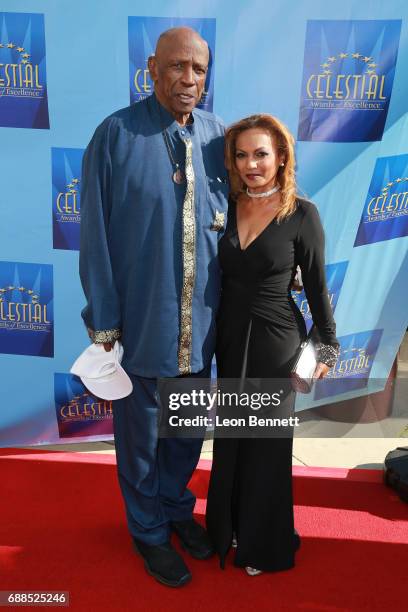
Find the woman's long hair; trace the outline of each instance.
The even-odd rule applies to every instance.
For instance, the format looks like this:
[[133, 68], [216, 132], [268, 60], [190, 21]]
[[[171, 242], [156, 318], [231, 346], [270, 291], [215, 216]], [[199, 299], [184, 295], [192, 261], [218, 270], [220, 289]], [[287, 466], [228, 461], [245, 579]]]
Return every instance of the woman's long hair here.
[[296, 207], [295, 157], [294, 152], [294, 138], [284, 124], [275, 117], [268, 114], [258, 114], [247, 117], [232, 125], [226, 130], [225, 141], [225, 161], [229, 174], [232, 198], [236, 200], [243, 191], [244, 185], [238, 173], [235, 162], [236, 156], [236, 142], [238, 135], [249, 129], [260, 128], [270, 133], [273, 143], [277, 149], [278, 155], [283, 157], [284, 166], [279, 166], [276, 179], [281, 189], [281, 199], [282, 205], [276, 217], [278, 223], [293, 213]]

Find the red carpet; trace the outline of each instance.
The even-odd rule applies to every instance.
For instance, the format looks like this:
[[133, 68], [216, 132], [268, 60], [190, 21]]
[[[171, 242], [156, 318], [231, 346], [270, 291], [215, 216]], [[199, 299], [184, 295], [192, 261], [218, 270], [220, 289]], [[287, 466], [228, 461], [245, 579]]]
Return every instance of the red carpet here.
[[[262, 610], [315, 611], [406, 610], [408, 606], [407, 578], [408, 560], [408, 507], [381, 483], [381, 473], [376, 471], [314, 468], [294, 468], [295, 480], [296, 526], [302, 537], [302, 546], [297, 555], [297, 567], [293, 570], [250, 578], [229, 562], [225, 571], [220, 570], [215, 559], [205, 562], [187, 559], [194, 576], [192, 582], [181, 590], [165, 588], [154, 581], [144, 572], [141, 559], [133, 553], [124, 518], [122, 503], [116, 479], [114, 456], [73, 453], [3, 449], [0, 453], [1, 487], [0, 496], [0, 590], [62, 590], [70, 592], [70, 611], [141, 611]], [[208, 478], [208, 462], [201, 462], [191, 485], [199, 498], [196, 510], [202, 516]]]

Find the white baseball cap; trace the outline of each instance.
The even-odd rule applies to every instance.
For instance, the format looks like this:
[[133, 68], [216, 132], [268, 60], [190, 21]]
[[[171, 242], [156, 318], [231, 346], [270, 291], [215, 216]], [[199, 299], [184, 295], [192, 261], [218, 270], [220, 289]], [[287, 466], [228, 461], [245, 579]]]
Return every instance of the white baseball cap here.
[[74, 363], [69, 372], [80, 377], [82, 382], [89, 391], [97, 397], [108, 400], [120, 399], [127, 396], [132, 392], [133, 388], [132, 382], [127, 374], [120, 364], [123, 356], [123, 345], [118, 341], [116, 341], [111, 351], [105, 351], [103, 344], [92, 344], [88, 347], [83, 352]]

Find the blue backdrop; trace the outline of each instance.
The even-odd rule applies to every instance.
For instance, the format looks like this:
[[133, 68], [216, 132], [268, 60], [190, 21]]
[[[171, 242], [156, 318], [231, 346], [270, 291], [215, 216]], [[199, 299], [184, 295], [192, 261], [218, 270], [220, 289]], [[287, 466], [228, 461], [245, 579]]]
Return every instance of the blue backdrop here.
[[[407, 325], [408, 127], [405, 113], [408, 96], [408, 4], [403, 0], [329, 3], [325, 0], [287, 2], [283, 0], [216, 1], [153, 0], [147, 5], [137, 0], [58, 0], [0, 0], [0, 187], [1, 208], [0, 263], [0, 445], [9, 445], [106, 439], [112, 432], [112, 406], [89, 395], [80, 382], [69, 374], [70, 365], [89, 342], [79, 314], [84, 302], [77, 272], [82, 153], [98, 123], [112, 112], [152, 92], [146, 62], [160, 31], [181, 23], [197, 28], [209, 42], [212, 60], [201, 107], [219, 114], [227, 124], [250, 113], [267, 112], [282, 118], [297, 138], [298, 188], [318, 205], [325, 229], [329, 295], [334, 311], [343, 352], [329, 376], [336, 381], [347, 378], [349, 386], [324, 385], [297, 403], [300, 409], [378, 390], [388, 374]], [[304, 294], [294, 295], [306, 319], [311, 320]]]

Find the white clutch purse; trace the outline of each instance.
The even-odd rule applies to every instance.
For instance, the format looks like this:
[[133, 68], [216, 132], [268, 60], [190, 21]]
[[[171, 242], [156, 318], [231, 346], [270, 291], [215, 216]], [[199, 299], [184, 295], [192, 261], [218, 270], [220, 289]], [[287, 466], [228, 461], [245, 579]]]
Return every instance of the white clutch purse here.
[[307, 339], [301, 344], [297, 358], [290, 374], [292, 381], [293, 389], [298, 392], [305, 393], [310, 393], [314, 382], [313, 375], [317, 365], [317, 355], [315, 345], [311, 337], [311, 333], [309, 333]]

